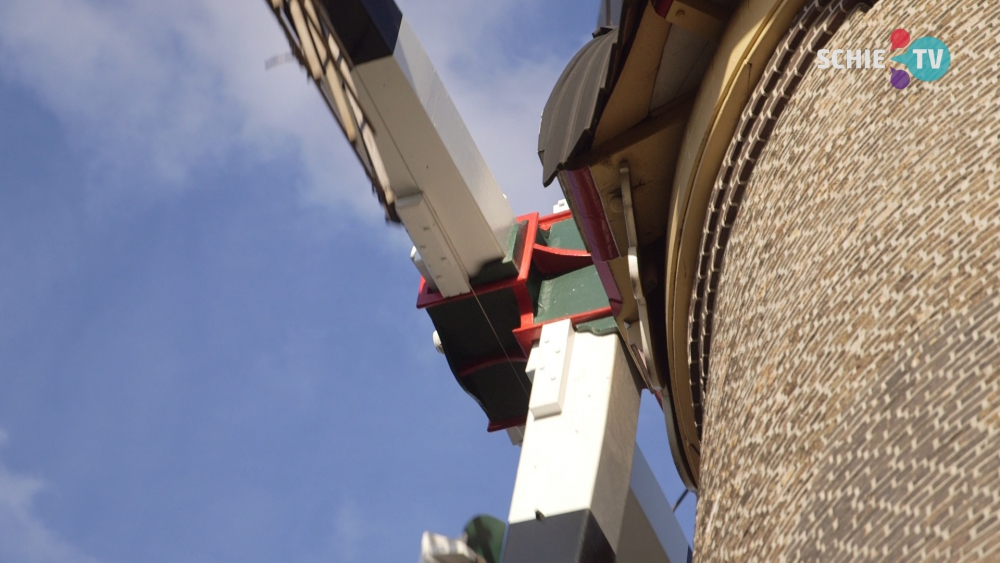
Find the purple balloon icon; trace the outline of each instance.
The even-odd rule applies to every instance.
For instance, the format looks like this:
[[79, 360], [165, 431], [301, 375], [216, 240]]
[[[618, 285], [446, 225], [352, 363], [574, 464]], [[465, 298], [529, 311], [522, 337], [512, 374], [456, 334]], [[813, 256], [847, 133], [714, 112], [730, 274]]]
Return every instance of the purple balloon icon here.
[[891, 83], [893, 87], [901, 90], [907, 88], [910, 83], [910, 77], [908, 73], [902, 70], [892, 69], [891, 72]]

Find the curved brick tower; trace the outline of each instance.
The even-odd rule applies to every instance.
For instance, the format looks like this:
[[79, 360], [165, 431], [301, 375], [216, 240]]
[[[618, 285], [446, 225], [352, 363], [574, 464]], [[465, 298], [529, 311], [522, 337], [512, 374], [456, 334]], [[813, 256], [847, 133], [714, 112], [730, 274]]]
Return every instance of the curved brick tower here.
[[905, 26], [915, 38], [930, 34], [948, 43], [954, 60], [946, 78], [898, 91], [870, 71], [809, 70], [789, 100], [748, 182], [728, 244], [717, 296], [706, 393], [696, 559], [718, 561], [961, 559], [1000, 559], [1000, 171], [1000, 3], [990, 0], [954, 2], [883, 0], [866, 13], [855, 10], [827, 45], [828, 49], [888, 49], [890, 31]]

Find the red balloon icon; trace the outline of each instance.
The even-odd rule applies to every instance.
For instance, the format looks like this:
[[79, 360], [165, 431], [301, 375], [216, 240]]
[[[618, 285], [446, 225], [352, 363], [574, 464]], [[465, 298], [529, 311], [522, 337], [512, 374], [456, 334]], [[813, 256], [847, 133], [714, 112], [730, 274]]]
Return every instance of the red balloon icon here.
[[910, 42], [910, 34], [904, 29], [900, 28], [893, 31], [891, 35], [892, 49], [895, 50], [907, 46]]

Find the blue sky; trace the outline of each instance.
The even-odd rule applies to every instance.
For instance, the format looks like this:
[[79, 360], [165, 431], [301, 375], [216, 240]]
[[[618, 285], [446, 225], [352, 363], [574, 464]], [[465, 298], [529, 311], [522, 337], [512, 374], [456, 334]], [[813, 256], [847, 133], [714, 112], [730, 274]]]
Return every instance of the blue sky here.
[[[455, 535], [474, 513], [506, 516], [518, 455], [504, 434], [486, 434], [486, 417], [459, 388], [431, 344], [432, 323], [415, 305], [418, 276], [409, 261], [405, 232], [386, 226], [365, 178], [316, 92], [294, 64], [264, 72], [263, 60], [288, 50], [263, 0], [196, 1], [47, 0], [0, 3], [0, 562], [415, 562], [424, 529]], [[546, 211], [559, 196], [557, 188], [542, 189], [535, 150], [539, 113], [560, 71], [593, 30], [597, 2], [397, 0], [433, 59], [516, 212]], [[640, 444], [671, 500], [683, 490], [672, 468], [660, 414], [647, 397], [640, 423]], [[688, 500], [678, 512], [689, 537], [693, 529], [694, 503]]]

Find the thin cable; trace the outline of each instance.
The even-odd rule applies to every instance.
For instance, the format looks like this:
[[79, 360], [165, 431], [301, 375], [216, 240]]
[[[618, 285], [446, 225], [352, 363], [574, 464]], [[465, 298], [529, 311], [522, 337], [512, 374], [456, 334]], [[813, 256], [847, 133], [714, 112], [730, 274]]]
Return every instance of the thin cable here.
[[689, 493], [689, 490], [685, 489], [682, 493], [678, 499], [674, 504], [672, 508], [672, 512], [676, 512], [677, 509]]

